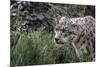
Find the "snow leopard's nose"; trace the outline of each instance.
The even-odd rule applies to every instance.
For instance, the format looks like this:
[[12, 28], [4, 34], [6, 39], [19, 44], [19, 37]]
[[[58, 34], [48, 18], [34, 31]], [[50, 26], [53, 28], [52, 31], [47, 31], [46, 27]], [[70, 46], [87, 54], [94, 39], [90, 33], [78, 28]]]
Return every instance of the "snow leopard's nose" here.
[[55, 41], [58, 42], [59, 40], [59, 38], [55, 38]]

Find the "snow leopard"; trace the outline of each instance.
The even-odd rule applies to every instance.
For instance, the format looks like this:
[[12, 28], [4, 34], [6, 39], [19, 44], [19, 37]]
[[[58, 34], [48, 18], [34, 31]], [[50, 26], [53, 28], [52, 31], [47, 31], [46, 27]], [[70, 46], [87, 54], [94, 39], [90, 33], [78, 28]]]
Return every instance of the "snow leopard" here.
[[75, 49], [76, 54], [80, 59], [80, 55], [81, 56], [84, 54], [88, 53], [94, 61], [95, 53], [95, 18], [94, 18], [91, 16], [77, 17], [78, 18], [73, 17], [75, 18], [69, 18], [64, 16], [62, 17], [61, 17], [59, 21], [56, 25], [54, 30], [55, 34], [55, 41], [58, 47], [64, 47], [69, 45], [67, 44], [71, 44]]

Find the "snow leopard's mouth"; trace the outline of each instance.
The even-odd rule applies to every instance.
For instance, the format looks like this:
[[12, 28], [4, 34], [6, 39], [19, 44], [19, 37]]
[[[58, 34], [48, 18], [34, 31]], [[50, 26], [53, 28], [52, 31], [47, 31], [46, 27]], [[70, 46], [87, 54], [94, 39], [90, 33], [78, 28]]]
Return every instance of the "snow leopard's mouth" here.
[[64, 44], [64, 42], [55, 42], [58, 44]]

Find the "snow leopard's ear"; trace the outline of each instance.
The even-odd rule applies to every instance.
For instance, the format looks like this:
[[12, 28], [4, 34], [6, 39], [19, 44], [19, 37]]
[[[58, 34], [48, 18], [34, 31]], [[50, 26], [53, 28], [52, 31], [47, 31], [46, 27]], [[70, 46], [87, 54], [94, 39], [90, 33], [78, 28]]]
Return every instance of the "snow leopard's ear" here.
[[63, 18], [62, 16], [58, 22], [59, 23], [66, 23], [67, 20], [65, 16], [63, 16]]

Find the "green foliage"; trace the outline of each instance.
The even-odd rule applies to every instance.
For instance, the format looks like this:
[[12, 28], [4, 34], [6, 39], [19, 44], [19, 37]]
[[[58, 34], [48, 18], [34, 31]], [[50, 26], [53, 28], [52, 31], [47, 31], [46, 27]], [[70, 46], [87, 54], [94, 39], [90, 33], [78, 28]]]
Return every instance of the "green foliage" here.
[[[13, 43], [10, 45], [14, 44], [14, 47], [11, 47], [11, 66], [28, 65], [34, 65], [45, 64], [49, 64], [64, 63], [79, 62], [80, 62], [80, 61], [76, 55], [74, 49], [71, 47], [67, 47], [61, 48], [54, 46], [56, 45], [54, 41], [53, 36], [50, 32], [50, 34], [44, 31], [43, 28], [39, 28], [38, 31], [33, 32], [31, 38], [29, 38], [24, 34], [19, 34], [20, 33], [13, 34], [11, 35], [11, 39], [13, 39], [15, 40], [10, 42]], [[85, 61], [89, 61], [87, 60], [82, 60]], [[20, 35], [19, 39], [18, 37]], [[17, 44], [16, 42], [17, 40]]]

